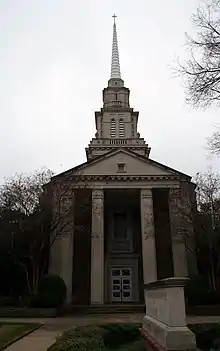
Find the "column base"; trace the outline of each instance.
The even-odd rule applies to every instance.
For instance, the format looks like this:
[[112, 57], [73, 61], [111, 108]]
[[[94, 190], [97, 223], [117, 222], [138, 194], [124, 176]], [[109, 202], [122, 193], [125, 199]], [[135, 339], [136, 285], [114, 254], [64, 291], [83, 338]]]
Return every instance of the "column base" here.
[[102, 306], [105, 304], [102, 302], [95, 302], [91, 301], [90, 304], [90, 306]]
[[143, 320], [142, 330], [142, 334], [145, 339], [153, 349], [160, 351], [166, 351], [170, 350], [175, 351], [190, 351], [197, 350], [195, 336], [189, 329], [187, 326], [179, 327], [171, 327], [147, 315], [146, 315]]

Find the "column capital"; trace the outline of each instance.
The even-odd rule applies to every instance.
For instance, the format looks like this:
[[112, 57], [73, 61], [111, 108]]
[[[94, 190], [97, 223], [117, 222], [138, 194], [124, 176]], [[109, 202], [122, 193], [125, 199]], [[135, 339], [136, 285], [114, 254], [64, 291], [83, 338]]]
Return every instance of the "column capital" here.
[[92, 192], [92, 199], [103, 199], [104, 197], [104, 190], [102, 189], [93, 189]]
[[104, 191], [101, 189], [94, 189], [92, 192], [92, 216], [103, 216], [104, 197]]
[[152, 189], [141, 189], [141, 197], [144, 198], [152, 198]]
[[181, 189], [179, 188], [170, 188], [170, 194], [171, 198], [178, 199], [182, 198], [181, 197]]

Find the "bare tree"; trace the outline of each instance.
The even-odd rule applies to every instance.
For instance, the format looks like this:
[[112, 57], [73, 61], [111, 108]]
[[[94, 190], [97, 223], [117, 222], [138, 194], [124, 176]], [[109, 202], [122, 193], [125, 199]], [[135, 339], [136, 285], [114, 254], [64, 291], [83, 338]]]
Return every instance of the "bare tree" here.
[[197, 173], [195, 180], [197, 186], [196, 189], [196, 196], [195, 198], [194, 193], [186, 189], [182, 188], [182, 195], [180, 203], [176, 206], [176, 213], [178, 224], [178, 228], [179, 234], [184, 238], [186, 250], [190, 258], [197, 258], [197, 262], [201, 272], [207, 276], [209, 282], [209, 286], [212, 291], [220, 290], [220, 174], [215, 173], [210, 169], [204, 173]]
[[38, 206], [40, 197], [43, 193], [43, 185], [49, 182], [54, 173], [51, 170], [45, 168], [32, 172], [34, 173], [29, 174], [19, 173], [12, 177], [5, 179], [4, 184], [0, 188], [0, 207], [8, 208], [12, 210], [19, 211], [27, 215], [31, 215]]
[[[192, 16], [192, 21], [196, 30], [196, 34], [193, 37], [186, 33], [187, 43], [187, 48], [190, 52], [190, 58], [185, 61], [177, 60], [177, 66], [174, 70], [183, 78], [186, 92], [186, 101], [192, 106], [206, 108], [211, 106], [215, 106], [219, 107], [220, 103], [220, 0], [203, 0], [201, 5], [197, 9], [197, 10]], [[211, 154], [220, 154], [220, 133], [218, 129], [212, 136], [208, 138], [207, 146]]]
[[196, 33], [194, 37], [187, 34], [187, 45], [191, 53], [191, 58], [184, 62], [178, 61], [178, 71], [184, 78], [186, 90], [186, 100], [194, 107], [201, 107], [205, 108], [211, 105], [215, 105], [219, 106], [220, 100], [220, 0], [205, 0], [202, 5], [199, 6], [195, 14], [191, 17], [196, 29]]
[[214, 291], [219, 290], [220, 286], [219, 276], [220, 270], [220, 175], [210, 170], [203, 174], [198, 173], [196, 178], [197, 186], [197, 202], [198, 206], [197, 225], [197, 234], [196, 232], [197, 245], [199, 250], [198, 254], [202, 254], [202, 266], [208, 277], [210, 288]]
[[218, 130], [214, 132], [211, 137], [208, 138], [207, 143], [208, 148], [211, 154], [215, 155], [219, 155], [220, 153], [220, 133]]
[[39, 283], [45, 271], [48, 261], [48, 254], [57, 237], [70, 230], [73, 224], [74, 198], [73, 193], [74, 191], [73, 182], [78, 181], [69, 175], [59, 181], [49, 182], [52, 175], [51, 170], [44, 169], [29, 175], [19, 174], [14, 177], [7, 179], [0, 189], [0, 231], [1, 243], [6, 247], [11, 258], [14, 262], [22, 268], [25, 274], [28, 288], [30, 294], [36, 294]]

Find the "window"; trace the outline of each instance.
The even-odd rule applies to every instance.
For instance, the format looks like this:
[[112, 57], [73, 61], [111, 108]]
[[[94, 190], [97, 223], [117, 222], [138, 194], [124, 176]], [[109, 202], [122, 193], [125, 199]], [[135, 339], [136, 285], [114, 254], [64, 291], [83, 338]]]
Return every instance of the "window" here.
[[122, 138], [124, 137], [124, 122], [122, 118], [120, 118], [119, 123], [119, 137]]
[[123, 241], [127, 239], [127, 224], [126, 213], [124, 212], [120, 212], [122, 213], [114, 213], [114, 237], [116, 241]]
[[134, 138], [134, 124], [133, 121], [131, 127], [132, 125], [132, 135]]
[[117, 165], [118, 167], [117, 172], [126, 172], [125, 167], [125, 163], [118, 163]]
[[[112, 269], [112, 276], [120, 276], [121, 272], [120, 274], [120, 269]], [[117, 284], [117, 282], [114, 283]]]
[[114, 118], [111, 119], [110, 132], [110, 136], [112, 137], [116, 137], [116, 122]]
[[116, 92], [115, 97], [116, 102], [118, 99], [118, 94]]

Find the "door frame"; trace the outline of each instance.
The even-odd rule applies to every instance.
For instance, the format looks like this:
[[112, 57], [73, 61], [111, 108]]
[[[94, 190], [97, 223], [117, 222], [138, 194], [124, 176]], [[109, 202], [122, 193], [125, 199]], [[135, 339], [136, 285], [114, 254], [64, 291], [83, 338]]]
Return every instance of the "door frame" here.
[[110, 304], [114, 303], [111, 298], [111, 268], [115, 268], [119, 267], [130, 268], [132, 269], [132, 298], [131, 302], [134, 303], [138, 303], [140, 302], [139, 295], [139, 255], [137, 254], [133, 254], [132, 257], [126, 257], [122, 255], [112, 256], [108, 256], [107, 254], [105, 261], [105, 289], [104, 287], [105, 293], [104, 291], [105, 299], [105, 303]]

